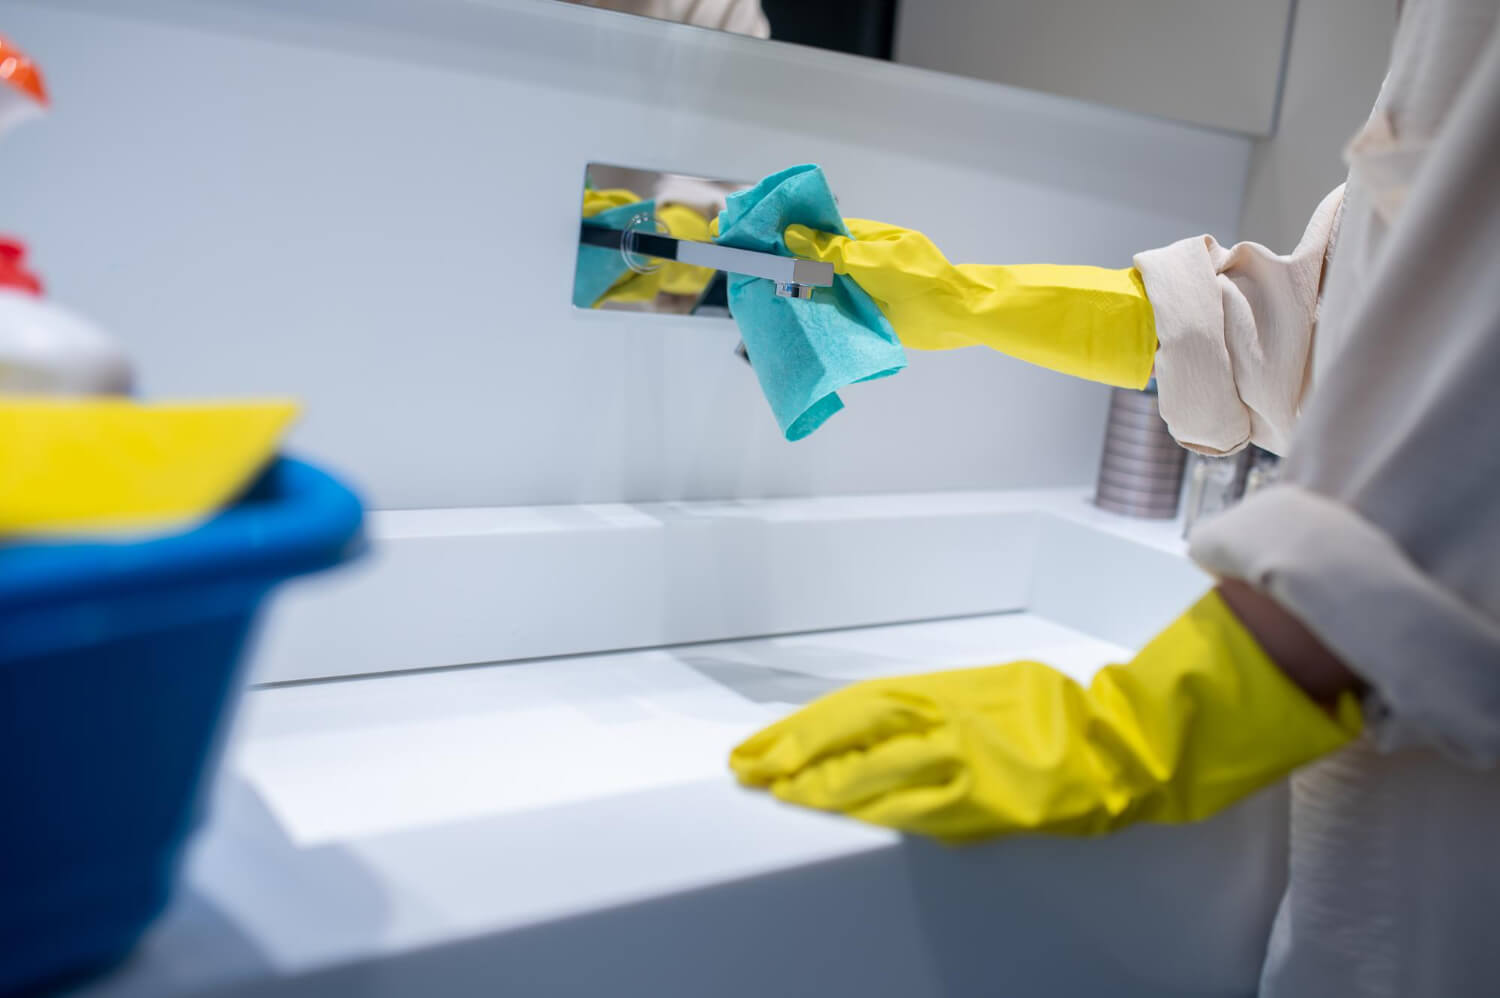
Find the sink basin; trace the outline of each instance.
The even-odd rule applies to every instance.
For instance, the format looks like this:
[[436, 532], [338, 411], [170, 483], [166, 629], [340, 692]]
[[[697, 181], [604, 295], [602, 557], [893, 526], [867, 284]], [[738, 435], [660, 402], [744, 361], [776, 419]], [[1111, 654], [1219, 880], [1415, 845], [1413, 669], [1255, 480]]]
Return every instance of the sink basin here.
[[[903, 995], [1191, 995], [1253, 993], [1285, 866], [1285, 796], [1271, 790], [1197, 826], [1138, 827], [1103, 840], [1021, 838], [958, 851], [779, 803], [733, 785], [724, 758], [740, 737], [814, 697], [856, 679], [1030, 657], [1049, 661], [1081, 678], [1120, 656], [1207, 584], [1184, 560], [1172, 529], [1113, 521], [1069, 495], [1031, 495], [848, 506], [601, 511], [566, 522], [542, 513], [386, 519], [384, 549], [361, 579], [305, 589], [278, 611], [260, 678], [282, 676], [250, 692], [227, 757], [213, 818], [189, 861], [185, 889], [133, 965], [87, 992], [88, 996], [432, 994], [760, 996], [769, 993]], [[498, 565], [555, 566], [536, 590], [587, 577], [604, 608], [591, 620], [587, 598], [572, 601], [579, 629], [554, 628], [556, 646], [616, 639], [630, 627], [667, 635], [821, 616], [825, 622], [881, 611], [889, 595], [856, 592], [723, 608], [727, 593], [749, 594], [752, 566], [769, 551], [823, 566], [822, 585], [842, 582], [841, 559], [861, 557], [868, 588], [896, 587], [910, 606], [959, 610], [931, 619], [524, 658], [506, 655], [544, 637], [534, 620], [506, 626], [523, 604], [491, 604], [481, 626], [444, 638], [436, 625], [482, 609], [477, 597], [395, 603], [395, 593], [489, 591], [514, 584]], [[570, 547], [591, 569], [606, 568], [609, 544], [637, 558], [635, 607], [687, 590], [665, 570], [712, 557], [741, 575], [704, 580], [688, 599], [707, 619], [672, 614], [642, 623], [616, 616], [610, 571], [594, 578], [561, 556]], [[315, 615], [341, 620], [362, 606], [373, 632], [418, 631], [388, 647], [356, 634], [314, 654]], [[925, 545], [930, 562], [907, 562], [907, 580], [880, 576], [884, 556], [867, 556], [871, 530], [898, 548]], [[401, 649], [421, 647], [432, 659], [401, 670]], [[453, 577], [398, 578], [446, 563]], [[462, 666], [450, 659], [475, 653], [507, 661]], [[362, 640], [370, 659], [342, 657]]]

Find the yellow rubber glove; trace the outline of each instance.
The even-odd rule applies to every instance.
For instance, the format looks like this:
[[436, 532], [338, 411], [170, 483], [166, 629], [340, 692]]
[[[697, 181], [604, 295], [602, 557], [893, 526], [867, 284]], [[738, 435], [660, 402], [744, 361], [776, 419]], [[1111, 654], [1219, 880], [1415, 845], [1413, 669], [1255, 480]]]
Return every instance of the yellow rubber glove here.
[[1022, 360], [1060, 372], [1120, 387], [1144, 388], [1151, 375], [1157, 342], [1152, 308], [1137, 271], [1041, 264], [1009, 266], [951, 264], [926, 236], [913, 230], [860, 219], [846, 219], [853, 239], [790, 225], [783, 235], [789, 249], [795, 256], [831, 262], [838, 273], [848, 275], [876, 300], [904, 345], [921, 351], [985, 345]]
[[233, 499], [273, 457], [282, 434], [297, 414], [296, 403], [281, 401], [166, 404], [145, 404], [121, 398], [56, 398], [0, 396], [0, 535], [160, 528], [206, 516]]
[[1020, 831], [1093, 836], [1136, 821], [1185, 822], [1202, 819], [1351, 740], [1362, 727], [1355, 697], [1346, 694], [1332, 716], [1313, 702], [1276, 667], [1215, 592], [1210, 593], [1162, 632], [1130, 663], [1102, 668], [1087, 688], [1047, 666], [1032, 662], [860, 683], [830, 695], [753, 736], [732, 752], [731, 766], [743, 784], [768, 789], [783, 801], [846, 814], [872, 823], [958, 842]]

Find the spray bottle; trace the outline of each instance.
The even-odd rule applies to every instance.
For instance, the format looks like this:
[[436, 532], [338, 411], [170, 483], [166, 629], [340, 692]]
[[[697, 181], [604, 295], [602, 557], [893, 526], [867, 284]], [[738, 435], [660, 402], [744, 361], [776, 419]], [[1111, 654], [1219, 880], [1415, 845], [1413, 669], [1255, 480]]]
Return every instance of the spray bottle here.
[[[44, 298], [42, 282], [28, 266], [26, 246], [18, 239], [0, 235], [0, 393], [65, 395], [128, 394], [133, 379], [127, 358], [115, 339], [91, 322]], [[10, 41], [0, 36], [0, 135], [44, 112], [50, 103], [39, 67]]]

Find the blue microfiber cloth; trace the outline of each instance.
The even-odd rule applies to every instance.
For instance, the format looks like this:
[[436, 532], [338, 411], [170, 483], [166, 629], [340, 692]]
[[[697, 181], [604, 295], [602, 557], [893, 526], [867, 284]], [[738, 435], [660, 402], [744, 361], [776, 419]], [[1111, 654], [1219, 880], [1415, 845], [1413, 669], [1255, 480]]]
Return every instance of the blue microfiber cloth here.
[[[578, 247], [572, 302], [578, 308], [592, 308], [617, 280], [630, 270], [618, 249], [582, 245]], [[603, 211], [583, 220], [582, 224], [624, 229], [636, 215], [645, 215], [647, 220], [641, 228], [650, 233], [654, 219], [654, 201], [647, 200], [618, 206]]]
[[[777, 297], [772, 281], [740, 275], [729, 275], [728, 301], [753, 367], [778, 424], [789, 442], [805, 437], [844, 406], [835, 391], [850, 384], [895, 374], [906, 366], [905, 354], [890, 324], [867, 293], [848, 276], [837, 275], [831, 288], [816, 288], [810, 300]], [[820, 166], [802, 164], [768, 176], [751, 189], [731, 194], [719, 219], [719, 244], [791, 256], [781, 234], [792, 223], [840, 235], [849, 235]]]

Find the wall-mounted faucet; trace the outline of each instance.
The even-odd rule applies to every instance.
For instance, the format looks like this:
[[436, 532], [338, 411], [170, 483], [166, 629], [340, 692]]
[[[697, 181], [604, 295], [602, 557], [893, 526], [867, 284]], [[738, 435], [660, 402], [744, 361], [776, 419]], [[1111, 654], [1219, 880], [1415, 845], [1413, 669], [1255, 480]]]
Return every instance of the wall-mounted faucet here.
[[[687, 209], [702, 222], [687, 229], [692, 235], [707, 230], [708, 222], [723, 210], [728, 196], [751, 186], [740, 182], [590, 162], [585, 171], [585, 203], [591, 190], [632, 196], [580, 219], [578, 260], [572, 298], [575, 307], [616, 307], [660, 314], [729, 317], [726, 274], [739, 274], [773, 281], [778, 297], [811, 300], [817, 287], [832, 287], [835, 272], [832, 264], [731, 247], [700, 239], [684, 239], [669, 234], [659, 210]], [[644, 275], [659, 269], [663, 263], [681, 264], [693, 275], [659, 287], [626, 279], [631, 271]], [[743, 342], [735, 350], [741, 360], [751, 361]], [[610, 300], [616, 287], [620, 292], [618, 300]]]
[[668, 235], [629, 228], [619, 229], [584, 223], [580, 227], [580, 244], [618, 250], [627, 261], [646, 258], [667, 260], [775, 281], [777, 296], [803, 299], [811, 298], [815, 287], [831, 287], [835, 271], [831, 263], [805, 260], [758, 251], [734, 248], [708, 242], [680, 239]]

